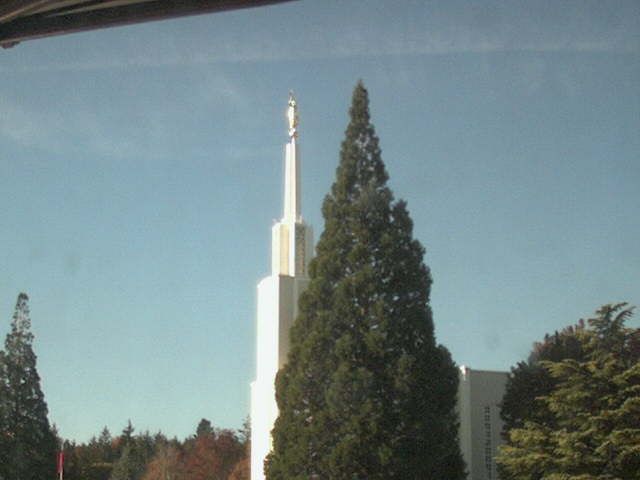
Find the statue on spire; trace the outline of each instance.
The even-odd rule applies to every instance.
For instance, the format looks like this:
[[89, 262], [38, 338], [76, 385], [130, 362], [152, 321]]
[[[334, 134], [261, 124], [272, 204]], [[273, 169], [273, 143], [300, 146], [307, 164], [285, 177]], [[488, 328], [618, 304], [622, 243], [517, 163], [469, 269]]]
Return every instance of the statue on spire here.
[[290, 91], [288, 104], [287, 115], [289, 127], [289, 136], [292, 138], [297, 136], [298, 117], [297, 110], [297, 104], [294, 96], [292, 91]]

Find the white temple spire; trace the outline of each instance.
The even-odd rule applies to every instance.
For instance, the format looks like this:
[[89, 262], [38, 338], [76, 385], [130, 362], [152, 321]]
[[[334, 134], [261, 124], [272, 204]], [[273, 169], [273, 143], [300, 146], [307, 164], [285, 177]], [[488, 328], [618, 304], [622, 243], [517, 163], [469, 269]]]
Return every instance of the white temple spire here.
[[289, 141], [286, 145], [285, 152], [285, 185], [284, 210], [283, 221], [301, 222], [301, 209], [300, 166], [297, 143], [298, 131], [298, 119], [297, 104], [292, 92], [290, 91], [287, 112]]
[[293, 137], [297, 136], [298, 114], [297, 111], [297, 104], [294, 96], [292, 91], [290, 91], [288, 104], [287, 115], [289, 127], [289, 136]]
[[284, 213], [282, 220], [272, 226], [272, 273], [258, 284], [257, 327], [256, 379], [251, 386], [251, 480], [264, 480], [263, 466], [265, 458], [272, 449], [271, 431], [279, 413], [275, 397], [275, 378], [278, 371], [286, 362], [289, 349], [289, 332], [297, 316], [299, 294], [304, 291], [309, 282], [307, 268], [313, 252], [312, 228], [302, 221], [300, 197], [300, 162], [297, 140], [298, 115], [295, 98], [290, 93], [287, 112], [289, 139], [285, 149], [285, 178]]

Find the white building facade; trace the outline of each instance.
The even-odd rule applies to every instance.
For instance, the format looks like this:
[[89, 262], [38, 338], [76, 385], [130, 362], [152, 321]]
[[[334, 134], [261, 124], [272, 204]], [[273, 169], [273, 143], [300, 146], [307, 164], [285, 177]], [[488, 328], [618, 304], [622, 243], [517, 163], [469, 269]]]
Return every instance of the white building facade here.
[[300, 161], [297, 130], [298, 126], [297, 104], [291, 94], [287, 113], [289, 128], [289, 139], [285, 149], [285, 170], [284, 211], [282, 219], [272, 227], [272, 273], [258, 283], [257, 310], [257, 334], [256, 379], [251, 385], [251, 480], [264, 480], [263, 461], [272, 448], [271, 430], [278, 415], [278, 410], [275, 398], [275, 379], [277, 372], [286, 362], [289, 346], [289, 331], [297, 315], [297, 305], [299, 296], [309, 283], [307, 268], [313, 253], [313, 235], [311, 227], [305, 224], [301, 215]]
[[498, 480], [495, 459], [498, 447], [502, 442], [501, 433], [503, 426], [500, 416], [500, 408], [508, 376], [508, 372], [473, 370], [465, 366], [461, 366], [459, 374], [458, 409], [460, 425], [459, 434], [459, 439], [461, 451], [468, 473], [467, 480]]

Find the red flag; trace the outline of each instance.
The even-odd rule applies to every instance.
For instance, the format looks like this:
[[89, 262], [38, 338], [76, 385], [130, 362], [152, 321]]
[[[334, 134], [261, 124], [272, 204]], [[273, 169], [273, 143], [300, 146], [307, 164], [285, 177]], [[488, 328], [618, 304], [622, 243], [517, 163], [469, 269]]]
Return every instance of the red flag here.
[[57, 472], [58, 474], [62, 474], [64, 465], [64, 455], [63, 451], [61, 451], [58, 453], [57, 464]]

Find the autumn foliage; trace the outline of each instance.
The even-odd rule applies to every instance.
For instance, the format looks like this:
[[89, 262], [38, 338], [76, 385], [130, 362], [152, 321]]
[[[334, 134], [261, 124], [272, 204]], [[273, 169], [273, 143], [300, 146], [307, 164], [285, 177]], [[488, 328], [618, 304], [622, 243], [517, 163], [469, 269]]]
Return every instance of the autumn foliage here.
[[106, 427], [97, 439], [93, 438], [86, 444], [65, 443], [65, 480], [245, 480], [249, 480], [248, 444], [248, 432], [214, 428], [208, 420], [202, 419], [198, 425], [196, 434], [183, 441], [176, 439], [168, 439], [161, 433], [151, 435], [147, 432], [133, 435], [133, 427], [130, 422], [118, 437], [112, 438]]

